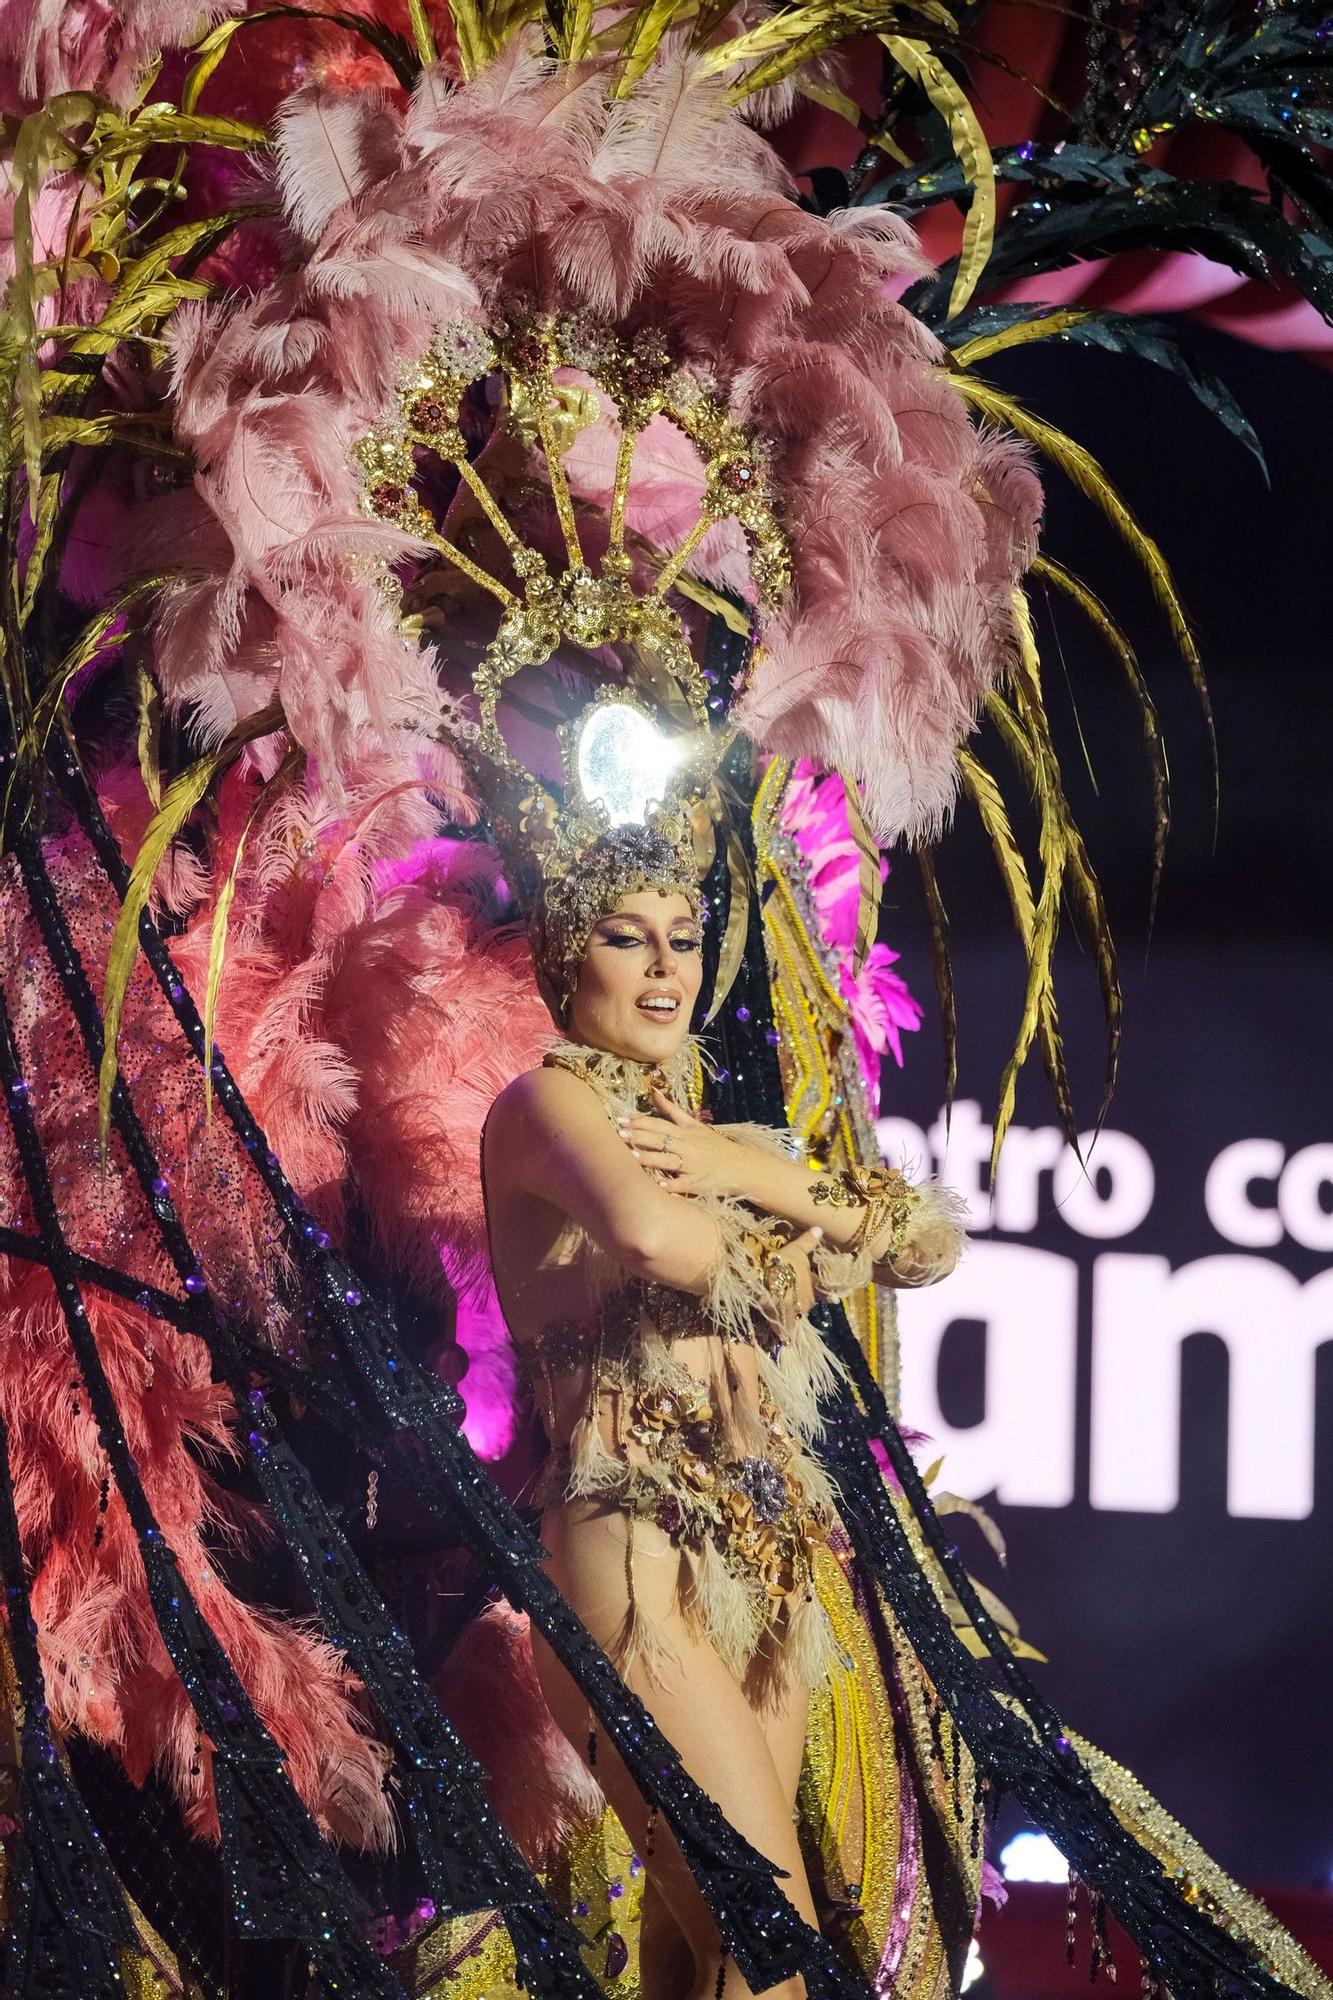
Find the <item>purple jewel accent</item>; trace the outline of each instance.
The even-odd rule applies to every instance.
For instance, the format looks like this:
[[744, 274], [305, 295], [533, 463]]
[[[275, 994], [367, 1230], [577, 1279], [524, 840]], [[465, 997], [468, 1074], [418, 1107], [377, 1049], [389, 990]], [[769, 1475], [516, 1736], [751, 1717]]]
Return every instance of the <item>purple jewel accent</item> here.
[[626, 1969], [629, 1959], [628, 1947], [624, 1938], [618, 1933], [612, 1933], [608, 1941], [605, 1968], [605, 1974], [609, 1977], [617, 1977]]
[[350, 1288], [344, 1292], [344, 1300], [350, 1306], [359, 1306], [362, 1296], [359, 1290], [354, 1288]]
[[666, 1494], [654, 1509], [653, 1520], [665, 1533], [674, 1538], [681, 1530], [684, 1524], [684, 1511], [678, 1497], [673, 1494]]
[[187, 1293], [196, 1296], [202, 1293], [206, 1288], [206, 1283], [203, 1277], [197, 1273], [192, 1273], [184, 1280], [184, 1287]]
[[168, 1191], [168, 1183], [165, 1177], [158, 1175], [151, 1184], [153, 1194], [160, 1197], [165, 1195]]
[[750, 1009], [743, 1005], [736, 1007], [735, 1018], [740, 1022], [745, 1023], [750, 1020]]
[[572, 1915], [577, 1918], [584, 1918], [588, 1916], [590, 1912], [590, 1906], [586, 1901], [580, 1900], [573, 1905]]
[[770, 1523], [780, 1519], [788, 1503], [787, 1483], [780, 1471], [768, 1458], [748, 1457], [741, 1461], [735, 1487], [749, 1498], [760, 1522]]
[[624, 1886], [621, 1881], [617, 1880], [610, 1883], [607, 1888], [608, 1900], [618, 1900], [624, 1893]]
[[1055, 1739], [1055, 1747], [1058, 1753], [1063, 1756], [1068, 1756], [1072, 1754], [1073, 1746], [1070, 1739], [1066, 1735], [1062, 1734]]

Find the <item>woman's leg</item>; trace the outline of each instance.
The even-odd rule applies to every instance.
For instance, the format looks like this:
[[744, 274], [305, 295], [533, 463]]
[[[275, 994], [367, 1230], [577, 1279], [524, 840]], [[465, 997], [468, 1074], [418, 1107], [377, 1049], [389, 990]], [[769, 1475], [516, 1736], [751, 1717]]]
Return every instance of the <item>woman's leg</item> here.
[[809, 1720], [810, 1692], [804, 1682], [779, 1670], [775, 1681], [780, 1692], [775, 1694], [772, 1670], [773, 1635], [766, 1634], [745, 1681], [746, 1693], [757, 1716], [769, 1748], [782, 1790], [791, 1810], [795, 1809]]
[[[786, 1770], [780, 1775], [762, 1723], [738, 1682], [706, 1639], [681, 1613], [678, 1556], [663, 1533], [648, 1522], [635, 1523], [634, 1584], [638, 1607], [657, 1623], [674, 1656], [661, 1681], [648, 1677], [640, 1663], [631, 1662], [624, 1676], [681, 1756], [685, 1768], [734, 1826], [786, 1876], [778, 1884], [807, 1922], [814, 1923], [814, 1909], [792, 1818], [791, 1738], [796, 1724], [790, 1712], [779, 1741]], [[721, 1967], [718, 1931], [668, 1828], [657, 1825], [649, 1841], [648, 1811], [631, 1777], [599, 1727], [596, 1733], [596, 1774], [694, 1959], [693, 1985], [671, 1991], [671, 2000], [750, 2000], [753, 1991], [730, 1959]], [[627, 1517], [613, 1512], [592, 1516], [562, 1507], [549, 1513], [543, 1528], [553, 1579], [600, 1645], [611, 1647], [622, 1627], [629, 1602], [625, 1575]], [[556, 1722], [581, 1753], [588, 1749], [588, 1703], [535, 1632], [534, 1653], [539, 1677]], [[792, 1978], [766, 1990], [773, 2000], [802, 2000], [805, 1982]], [[656, 1971], [648, 1967], [650, 1995]]]
[[689, 1942], [680, 1929], [660, 1889], [657, 1876], [651, 1868], [646, 1869], [640, 1919], [640, 2000], [679, 2000], [679, 1996], [690, 1992], [697, 1978], [694, 1955]]

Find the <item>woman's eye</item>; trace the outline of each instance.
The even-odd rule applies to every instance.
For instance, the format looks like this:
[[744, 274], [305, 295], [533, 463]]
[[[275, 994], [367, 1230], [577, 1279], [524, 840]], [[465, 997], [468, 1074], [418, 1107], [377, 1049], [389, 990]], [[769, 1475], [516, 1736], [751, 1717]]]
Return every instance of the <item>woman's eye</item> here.
[[672, 938], [671, 942], [673, 950], [680, 952], [698, 951], [701, 947], [701, 940], [693, 934], [683, 934]]
[[606, 943], [619, 948], [625, 948], [643, 945], [647, 940], [639, 934], [631, 933], [605, 933], [604, 938]]

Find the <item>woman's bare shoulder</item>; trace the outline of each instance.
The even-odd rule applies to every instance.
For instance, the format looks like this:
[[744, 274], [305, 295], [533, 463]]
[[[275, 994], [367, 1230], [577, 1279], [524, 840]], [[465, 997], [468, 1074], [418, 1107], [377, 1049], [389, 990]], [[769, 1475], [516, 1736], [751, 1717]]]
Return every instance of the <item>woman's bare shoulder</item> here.
[[571, 1118], [581, 1118], [587, 1109], [595, 1108], [594, 1094], [580, 1077], [561, 1067], [540, 1066], [521, 1073], [506, 1086], [495, 1100], [488, 1118], [488, 1128], [513, 1132], [522, 1129], [534, 1132], [567, 1126]]

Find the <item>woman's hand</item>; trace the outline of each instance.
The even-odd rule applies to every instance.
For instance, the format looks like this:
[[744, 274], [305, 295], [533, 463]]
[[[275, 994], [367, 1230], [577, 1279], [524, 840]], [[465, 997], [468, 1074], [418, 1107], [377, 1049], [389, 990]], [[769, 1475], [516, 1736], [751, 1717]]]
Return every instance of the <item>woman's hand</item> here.
[[744, 1173], [747, 1149], [726, 1136], [724, 1129], [700, 1120], [660, 1091], [652, 1092], [657, 1114], [636, 1113], [619, 1121], [617, 1130], [643, 1168], [658, 1172], [675, 1193], [692, 1194], [707, 1189], [742, 1198], [748, 1193]]

